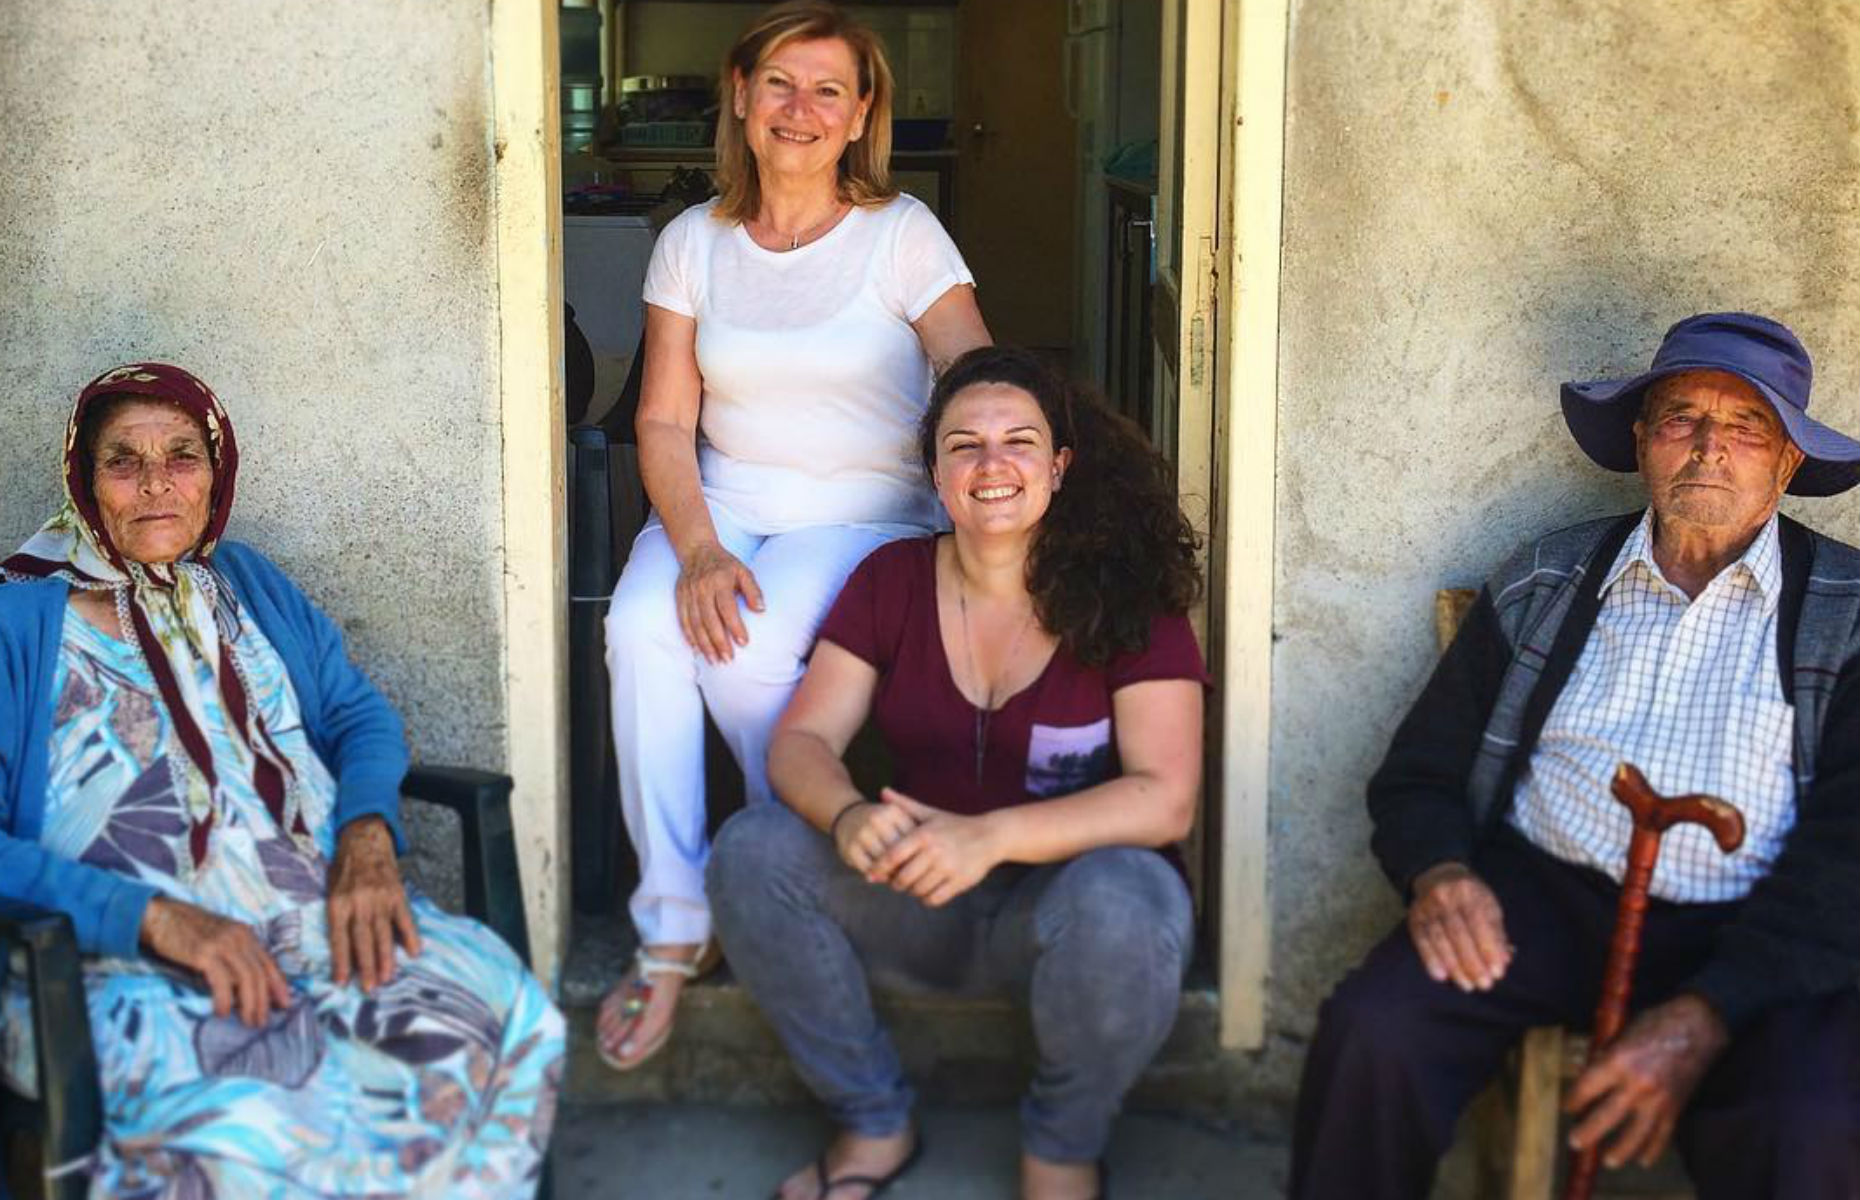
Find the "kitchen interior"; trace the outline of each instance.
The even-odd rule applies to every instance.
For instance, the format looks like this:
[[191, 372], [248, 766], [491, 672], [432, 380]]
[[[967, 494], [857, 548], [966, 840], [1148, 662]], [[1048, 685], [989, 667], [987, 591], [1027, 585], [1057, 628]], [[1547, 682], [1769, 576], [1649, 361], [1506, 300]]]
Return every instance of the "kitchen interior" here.
[[[1078, 376], [1101, 385], [1111, 402], [1150, 429], [1150, 326], [1162, 0], [870, 0], [845, 5], [884, 40], [896, 81], [892, 167], [897, 183], [940, 215], [977, 277], [979, 302], [997, 340], [1040, 347]], [[601, 422], [626, 390], [643, 324], [642, 282], [655, 232], [686, 206], [709, 195], [718, 70], [729, 44], [765, 5], [705, 0], [591, 0], [560, 11], [565, 294], [594, 353], [594, 393], [585, 419]]]
[[[1151, 330], [1162, 0], [870, 0], [845, 5], [883, 39], [896, 80], [892, 177], [942, 219], [977, 278], [979, 303], [996, 340], [1040, 348], [1079, 379], [1090, 380], [1166, 449], [1174, 443], [1153, 407]], [[765, 5], [717, 0], [594, 0], [561, 8], [560, 17], [564, 291], [575, 325], [593, 353], [593, 390], [568, 441], [569, 510], [572, 895], [583, 953], [599, 958], [632, 884], [633, 857], [620, 828], [607, 715], [601, 619], [646, 507], [633, 448], [632, 415], [638, 399], [645, 271], [657, 231], [686, 207], [711, 196], [718, 71], [729, 45]], [[714, 729], [708, 759], [713, 823], [739, 805], [740, 777]], [[571, 414], [579, 374], [571, 357]]]

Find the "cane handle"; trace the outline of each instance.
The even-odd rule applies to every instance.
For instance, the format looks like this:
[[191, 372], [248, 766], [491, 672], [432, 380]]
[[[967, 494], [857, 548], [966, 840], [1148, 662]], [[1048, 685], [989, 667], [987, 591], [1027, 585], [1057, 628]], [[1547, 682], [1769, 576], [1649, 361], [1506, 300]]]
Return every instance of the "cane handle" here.
[[1655, 793], [1642, 773], [1631, 764], [1624, 762], [1618, 765], [1611, 787], [1614, 797], [1630, 811], [1636, 828], [1659, 834], [1679, 824], [1699, 824], [1709, 831], [1723, 853], [1729, 854], [1741, 847], [1746, 833], [1741, 813], [1728, 803], [1714, 796], [1695, 794], [1666, 798]]

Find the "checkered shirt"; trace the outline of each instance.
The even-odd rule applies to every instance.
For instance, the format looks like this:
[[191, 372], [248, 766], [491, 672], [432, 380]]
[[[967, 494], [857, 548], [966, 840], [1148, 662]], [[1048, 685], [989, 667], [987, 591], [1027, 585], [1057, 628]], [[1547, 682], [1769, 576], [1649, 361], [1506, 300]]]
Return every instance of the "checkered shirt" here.
[[1632, 762], [1662, 796], [1702, 792], [1727, 800], [1742, 812], [1746, 826], [1745, 843], [1734, 855], [1724, 855], [1703, 827], [1683, 824], [1665, 833], [1651, 891], [1655, 897], [1684, 903], [1741, 900], [1770, 869], [1795, 818], [1795, 789], [1792, 771], [1793, 706], [1784, 700], [1777, 661], [1777, 625], [1782, 576], [1777, 519], [1773, 516], [1740, 559], [1717, 575], [1694, 601], [1665, 579], [1652, 557], [1651, 509], [1623, 546], [1600, 587], [1601, 603], [1591, 635], [1547, 719], [1514, 799], [1509, 819], [1530, 841], [1561, 859], [1600, 870], [1618, 882], [1623, 878], [1632, 818], [1608, 790], [1618, 762]]

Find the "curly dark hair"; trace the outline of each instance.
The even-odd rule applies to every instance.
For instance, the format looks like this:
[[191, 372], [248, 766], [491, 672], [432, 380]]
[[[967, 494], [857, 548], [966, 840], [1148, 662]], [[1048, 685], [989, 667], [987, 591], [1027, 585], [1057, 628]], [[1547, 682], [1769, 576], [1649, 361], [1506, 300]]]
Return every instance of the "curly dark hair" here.
[[927, 470], [935, 466], [937, 426], [952, 399], [969, 386], [991, 383], [1016, 387], [1036, 399], [1051, 429], [1055, 451], [1070, 447], [1074, 459], [1035, 533], [1026, 566], [1028, 588], [1040, 624], [1085, 665], [1101, 666], [1117, 653], [1144, 650], [1156, 615], [1185, 613], [1201, 595], [1202, 577], [1196, 556], [1199, 539], [1178, 505], [1171, 468], [1133, 421], [1108, 409], [1089, 389], [1066, 381], [1033, 352], [1013, 346], [975, 348], [955, 360], [937, 380], [919, 430], [919, 450]]

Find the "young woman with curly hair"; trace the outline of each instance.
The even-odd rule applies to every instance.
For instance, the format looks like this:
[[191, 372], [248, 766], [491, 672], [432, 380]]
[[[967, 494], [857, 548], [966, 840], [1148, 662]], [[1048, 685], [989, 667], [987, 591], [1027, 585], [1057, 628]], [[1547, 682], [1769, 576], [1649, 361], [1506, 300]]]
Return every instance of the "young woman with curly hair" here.
[[[922, 429], [922, 452], [953, 532], [887, 544], [856, 568], [822, 626], [807, 672], [770, 745], [770, 780], [783, 802], [742, 811], [719, 834], [707, 877], [716, 924], [731, 961], [841, 1129], [835, 1142], [780, 1186], [780, 1197], [868, 1200], [918, 1157], [911, 1091], [869, 998], [868, 980], [963, 993], [1006, 991], [1029, 1005], [1040, 1057], [1022, 1109], [1022, 1195], [1033, 1200], [1102, 1196], [1101, 1157], [1122, 1098], [1172, 1027], [1191, 944], [1191, 905], [1172, 847], [1190, 831], [1199, 795], [1205, 667], [1184, 613], [1199, 592], [1194, 535], [1178, 508], [1165, 464], [1129, 422], [1074, 392], [1025, 350], [987, 347], [961, 356], [935, 385]], [[841, 757], [867, 716], [875, 717], [893, 760], [895, 786], [868, 797], [854, 786]]]

